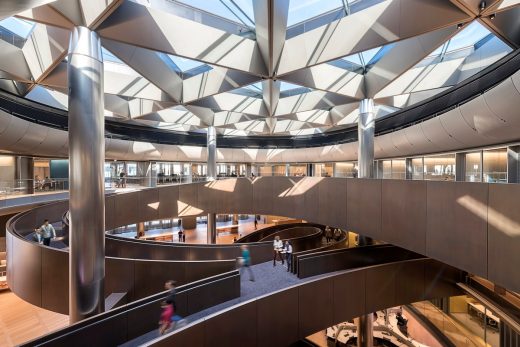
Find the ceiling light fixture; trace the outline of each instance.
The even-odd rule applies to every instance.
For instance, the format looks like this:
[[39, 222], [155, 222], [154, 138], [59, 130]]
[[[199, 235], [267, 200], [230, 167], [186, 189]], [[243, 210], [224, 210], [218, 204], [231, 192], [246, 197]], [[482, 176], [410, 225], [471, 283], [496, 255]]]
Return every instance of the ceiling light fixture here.
[[489, 17], [490, 20], [494, 20], [496, 16], [495, 14], [491, 14]]
[[486, 1], [481, 1], [480, 4], [479, 8], [481, 12], [482, 11], [485, 10], [486, 6]]

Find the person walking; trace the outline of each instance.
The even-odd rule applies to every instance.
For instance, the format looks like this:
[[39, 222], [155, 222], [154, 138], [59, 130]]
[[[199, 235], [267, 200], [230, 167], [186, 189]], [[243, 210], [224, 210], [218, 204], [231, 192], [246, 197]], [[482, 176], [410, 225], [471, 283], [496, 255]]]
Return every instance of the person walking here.
[[254, 223], [254, 229], [257, 230], [258, 224], [257, 216], [255, 214]]
[[52, 224], [50, 224], [48, 219], [45, 219], [43, 224], [39, 229], [42, 236], [44, 246], [50, 246], [50, 240], [56, 238], [56, 232]]
[[125, 179], [126, 174], [125, 171], [121, 171], [120, 174], [120, 185], [122, 188], [126, 188], [126, 177]]
[[329, 243], [332, 239], [332, 231], [330, 227], [328, 226], [326, 226], [325, 230], [325, 234], [326, 242]]
[[293, 249], [290, 241], [288, 240], [287, 239], [284, 246], [284, 250], [287, 262], [287, 271], [289, 272], [291, 269], [292, 261], [292, 257]]
[[255, 281], [254, 276], [254, 274], [251, 268], [250, 269], [251, 263], [251, 258], [249, 249], [247, 245], [241, 245], [241, 250], [242, 264], [241, 269], [244, 268], [249, 272], [250, 281], [254, 282]]
[[159, 334], [162, 335], [164, 334], [170, 329], [172, 320], [174, 313], [173, 305], [165, 301], [162, 301], [161, 304], [162, 312], [160, 317], [159, 326]]
[[276, 236], [273, 242], [273, 266], [276, 266], [276, 259], [277, 257], [281, 260], [282, 264], [283, 266], [284, 264], [284, 260], [281, 253], [283, 249], [283, 242], [281, 241], [279, 236]]

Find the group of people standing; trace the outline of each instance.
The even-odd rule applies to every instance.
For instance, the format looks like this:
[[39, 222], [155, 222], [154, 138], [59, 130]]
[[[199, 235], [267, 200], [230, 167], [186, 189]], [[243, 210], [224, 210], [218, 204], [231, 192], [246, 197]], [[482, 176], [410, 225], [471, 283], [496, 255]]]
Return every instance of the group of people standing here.
[[34, 229], [35, 233], [36, 239], [38, 242], [42, 242], [45, 246], [50, 246], [51, 239], [55, 239], [56, 237], [56, 232], [52, 224], [50, 224], [48, 219], [45, 219], [43, 224], [42, 225], [38, 227], [38, 226]]
[[292, 258], [293, 248], [290, 240], [282, 241], [279, 236], [276, 236], [273, 242], [273, 267], [276, 266], [276, 259], [279, 258], [284, 266], [284, 257], [287, 262], [287, 271], [290, 271], [292, 264]]
[[326, 242], [329, 243], [334, 239], [335, 241], [339, 241], [341, 239], [342, 233], [340, 229], [338, 228], [332, 229], [328, 226], [326, 226], [324, 234], [326, 239]]

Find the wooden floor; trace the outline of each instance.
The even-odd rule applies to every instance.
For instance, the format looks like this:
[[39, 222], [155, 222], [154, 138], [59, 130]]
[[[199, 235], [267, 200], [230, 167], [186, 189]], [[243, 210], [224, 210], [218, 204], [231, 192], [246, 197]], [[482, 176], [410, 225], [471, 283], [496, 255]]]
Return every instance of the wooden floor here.
[[4, 291], [0, 293], [0, 346], [14, 346], [59, 329], [68, 325], [68, 316], [45, 310], [30, 304], [17, 297], [16, 295], [9, 291]]
[[[247, 235], [255, 231], [253, 218], [248, 219], [250, 220], [243, 220], [239, 221], [238, 233], [218, 233], [216, 243], [219, 244], [232, 244], [234, 237], [239, 238]], [[198, 224], [196, 229], [185, 229], [186, 237], [186, 243], [193, 244], [207, 244], [207, 226], [204, 224]], [[173, 240], [176, 244], [178, 241], [178, 227], [168, 228], [152, 231], [147, 231], [146, 235], [164, 234], [167, 233], [173, 235]], [[272, 226], [275, 224], [263, 223], [260, 221], [257, 226], [258, 230]], [[119, 234], [119, 236], [134, 238], [135, 236], [135, 230], [134, 232]], [[228, 223], [218, 223], [218, 226], [223, 226], [227, 224], [233, 224], [230, 222]], [[169, 237], [167, 241], [172, 241]]]

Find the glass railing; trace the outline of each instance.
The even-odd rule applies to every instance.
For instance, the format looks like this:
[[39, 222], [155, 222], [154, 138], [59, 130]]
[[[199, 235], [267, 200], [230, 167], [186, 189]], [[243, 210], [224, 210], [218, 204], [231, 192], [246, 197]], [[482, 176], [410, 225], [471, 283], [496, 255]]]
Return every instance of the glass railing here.
[[[39, 195], [63, 192], [67, 192], [69, 188], [69, 179], [55, 178], [49, 178], [47, 179], [24, 179], [5, 181], [0, 181], [0, 199], [12, 198], [35, 195]], [[123, 178], [119, 177], [105, 177], [105, 190], [132, 188], [136, 189], [149, 187], [153, 187], [159, 185], [167, 185], [189, 183], [202, 182], [207, 180], [206, 176], [199, 176], [177, 175], [178, 176], [158, 177], [127, 176]]]
[[428, 301], [424, 301], [410, 305], [414, 308], [421, 314], [455, 345], [457, 346], [480, 347], [491, 347], [495, 344], [485, 343], [486, 339], [484, 334], [478, 333], [471, 330], [472, 326], [480, 327], [477, 321], [470, 321], [470, 327], [459, 320], [446, 313]]

